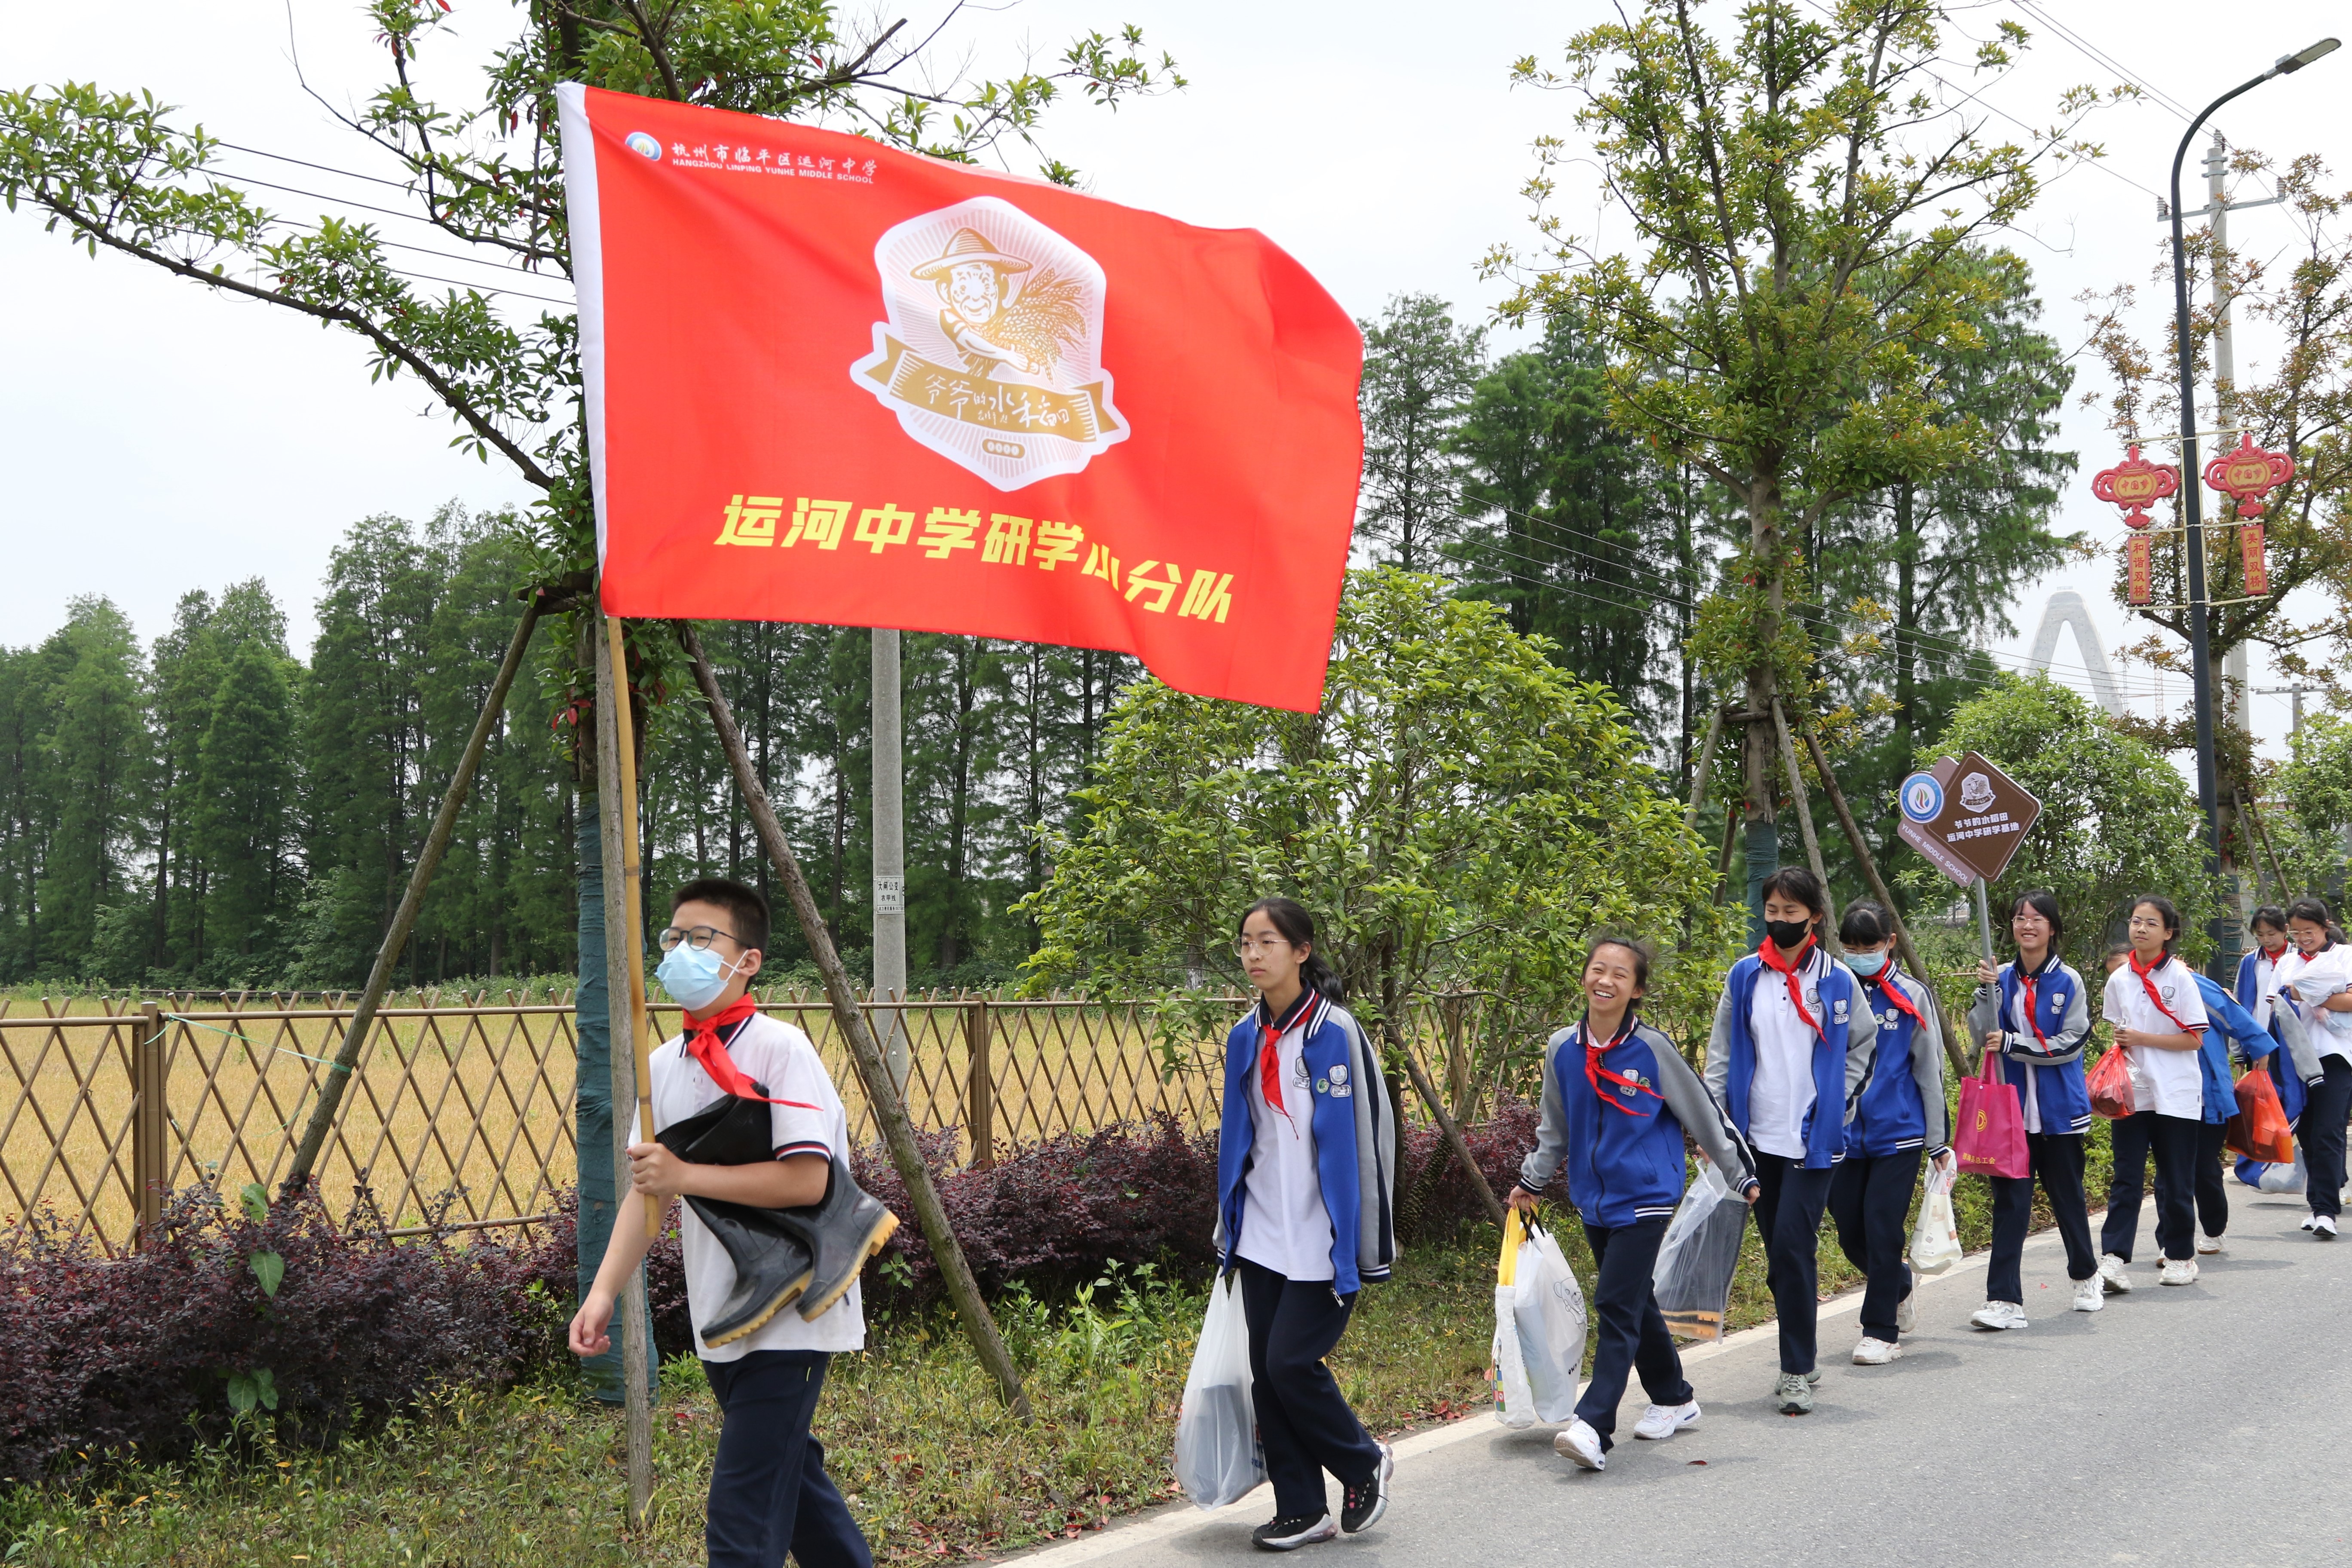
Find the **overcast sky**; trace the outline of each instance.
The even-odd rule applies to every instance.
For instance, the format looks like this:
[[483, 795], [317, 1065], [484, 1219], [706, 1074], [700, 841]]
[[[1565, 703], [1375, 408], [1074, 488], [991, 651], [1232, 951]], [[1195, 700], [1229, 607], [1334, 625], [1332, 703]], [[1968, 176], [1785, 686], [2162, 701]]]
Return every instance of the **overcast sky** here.
[[[301, 649], [329, 551], [353, 521], [383, 512], [419, 519], [449, 499], [478, 509], [530, 500], [521, 480], [449, 448], [452, 427], [409, 382], [369, 385], [361, 342], [268, 307], [217, 299], [128, 259], [74, 251], [25, 212], [0, 216], [0, 265], [13, 305], [0, 323], [0, 516], [18, 590], [0, 600], [0, 644], [46, 637], [74, 594], [109, 594], [152, 638], [182, 592], [261, 574], [286, 605]], [[1612, 11], [1597, 1], [1481, 0], [1433, 14], [1425, 5], [1199, 0], [1030, 0], [968, 19], [979, 64], [1003, 68], [1025, 40], [1049, 57], [1076, 31], [1133, 20], [1179, 59], [1191, 89], [1108, 115], [1073, 103], [1053, 114], [1043, 139], [1100, 195], [1208, 226], [1254, 226], [1293, 251], [1360, 318], [1399, 291], [1434, 291], [1480, 320], [1500, 295], [1475, 275], [1482, 253], [1525, 235], [1528, 142], [1540, 133], [1577, 140], [1571, 99], [1507, 87], [1508, 62], [1527, 53], [1556, 60], [1565, 37]], [[0, 37], [0, 82], [144, 87], [232, 143], [362, 173], [390, 173], [299, 88], [281, 6], [94, 0], [74, 6], [14, 7]], [[1960, 12], [1960, 26], [1980, 37], [2007, 17], [2037, 35], [2025, 67], [1988, 91], [1985, 105], [2028, 126], [2048, 126], [2063, 89], [2134, 78], [2190, 110], [2344, 22], [2342, 6], [2273, 0], [2241, 12], [2104, 0], [2002, 0]], [[2169, 289], [2147, 286], [2161, 236], [2154, 202], [2186, 120], [2154, 99], [2103, 113], [2089, 127], [2108, 155], [2054, 182], [2013, 245], [2036, 268], [2049, 331], [2072, 351], [2084, 335], [2077, 293], [2121, 279], [2141, 284], [2147, 337], [2158, 339]], [[2315, 151], [2352, 184], [2352, 50], [2257, 90], [2220, 117], [2232, 142], [2287, 157]], [[292, 0], [290, 33], [311, 86], [339, 103], [372, 91], [384, 61], [359, 7], [343, 0]], [[2110, 648], [2139, 637], [2112, 599], [2105, 563], [2065, 566], [2028, 592], [1998, 650], [2021, 653], [2053, 588], [2079, 589]], [[289, 216], [306, 217], [387, 195], [348, 179], [238, 153], [225, 167], [309, 193], [258, 192]], [[2084, 461], [2062, 520], [2105, 542], [2121, 531], [2086, 490], [2090, 473], [2122, 456], [2097, 412], [2072, 408], [2066, 436]], [[455, 0], [462, 38], [436, 62], [453, 86], [507, 36], [517, 13], [501, 0]], [[2240, 248], [2285, 258], [2301, 239], [2291, 219], [2270, 208], [2236, 219]], [[1562, 207], [1610, 242], [1623, 241], [1572, 166]], [[2184, 682], [2117, 670], [2140, 712], [2181, 702]], [[2254, 708], [2265, 750], [2283, 750], [2287, 699], [2261, 697]], [[405, 252], [415, 270], [515, 283], [513, 277]], [[376, 216], [387, 237], [436, 250], [455, 247], [413, 223]], [[2261, 334], [2240, 331], [2240, 378], [2263, 372]], [[2096, 61], [2032, 13], [2037, 3], [2115, 62]], [[2082, 660], [2070, 637], [2060, 647], [2062, 677]], [[2254, 685], [2277, 685], [2256, 653]], [[937, 6], [892, 9], [920, 21]], [[562, 297], [561, 283], [521, 283]]]

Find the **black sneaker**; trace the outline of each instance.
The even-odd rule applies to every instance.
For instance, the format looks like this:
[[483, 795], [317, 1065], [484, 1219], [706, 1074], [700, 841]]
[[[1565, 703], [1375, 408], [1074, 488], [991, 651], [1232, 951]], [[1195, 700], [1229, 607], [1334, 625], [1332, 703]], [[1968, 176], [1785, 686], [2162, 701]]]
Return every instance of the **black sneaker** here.
[[1366, 1482], [1344, 1488], [1340, 1528], [1347, 1532], [1355, 1533], [1369, 1529], [1383, 1516], [1388, 1503], [1388, 1483], [1393, 1472], [1393, 1450], [1389, 1445], [1380, 1444], [1380, 1457], [1373, 1475]]
[[1257, 1529], [1252, 1535], [1253, 1545], [1270, 1551], [1289, 1551], [1304, 1545], [1333, 1539], [1338, 1533], [1338, 1528], [1328, 1513], [1317, 1515], [1278, 1518]]

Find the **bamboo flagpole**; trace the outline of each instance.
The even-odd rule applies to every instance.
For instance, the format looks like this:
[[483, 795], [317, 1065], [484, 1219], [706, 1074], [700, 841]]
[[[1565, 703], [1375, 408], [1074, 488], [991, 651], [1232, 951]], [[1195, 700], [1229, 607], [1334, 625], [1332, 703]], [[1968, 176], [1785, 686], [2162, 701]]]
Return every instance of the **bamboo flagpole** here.
[[[626, 671], [623, 622], [617, 617], [606, 616], [614, 694], [614, 715], [617, 744], [623, 858], [622, 870], [626, 940], [629, 1018], [640, 1141], [651, 1142], [656, 1135], [650, 1099], [650, 1037], [643, 947], [642, 847], [638, 818], [634, 724]], [[649, 1240], [658, 1236], [660, 1214], [656, 1205], [646, 1205], [646, 1232]]]
[[[597, 706], [598, 784], [606, 910], [605, 965], [607, 995], [627, 1004], [610, 1007], [613, 1038], [609, 1059], [616, 1204], [630, 1191], [625, 1148], [632, 1142], [625, 1107], [635, 1100], [641, 1140], [651, 1141], [648, 1047], [644, 996], [642, 925], [636, 883], [637, 863], [634, 730], [620, 621], [598, 614], [607, 628], [609, 656], [594, 659]], [[641, 1264], [627, 1279], [615, 1310], [621, 1327], [628, 1511], [633, 1527], [642, 1522], [650, 1505], [654, 1481], [651, 1445], [651, 1347], [648, 1342], [645, 1268]], [[647, 1239], [656, 1237], [664, 1205], [645, 1203]]]
[[841, 1031], [891, 1156], [950, 1298], [984, 1367], [995, 1377], [1006, 1405], [1025, 1424], [1032, 1416], [1020, 1377], [946, 1217], [891, 1073], [861, 1009], [802, 869], [781, 827], [729, 707], [689, 621], [675, 623], [746, 810], [783, 888], [825, 986], [835, 1025]]

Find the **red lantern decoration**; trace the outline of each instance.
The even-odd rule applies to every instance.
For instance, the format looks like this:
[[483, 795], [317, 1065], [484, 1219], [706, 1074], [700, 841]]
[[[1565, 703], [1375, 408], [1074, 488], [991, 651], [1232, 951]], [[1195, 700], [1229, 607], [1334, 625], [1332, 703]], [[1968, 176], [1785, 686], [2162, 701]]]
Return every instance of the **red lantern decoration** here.
[[2217, 456], [2202, 469], [2205, 485], [2230, 496], [2238, 502], [2236, 510], [2240, 519], [2250, 520], [2262, 516], [2267, 492], [2290, 479], [2296, 470], [2292, 458], [2284, 453], [2268, 451], [2254, 446], [2250, 434], [2243, 434], [2238, 447]]
[[2171, 497], [2178, 492], [2179, 479], [2178, 467], [2155, 465], [2141, 458], [2138, 444], [2131, 443], [2126, 462], [2095, 474], [2092, 486], [2095, 497], [2126, 510], [2123, 521], [2133, 530], [2147, 530], [2153, 521], [2145, 510], [2147, 505]]

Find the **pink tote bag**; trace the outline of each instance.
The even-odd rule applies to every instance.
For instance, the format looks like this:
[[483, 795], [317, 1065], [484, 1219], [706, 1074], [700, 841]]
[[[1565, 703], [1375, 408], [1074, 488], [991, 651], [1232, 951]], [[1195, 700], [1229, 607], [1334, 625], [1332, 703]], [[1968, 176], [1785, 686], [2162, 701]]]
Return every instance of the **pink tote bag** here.
[[1999, 1052], [1989, 1048], [1984, 1054], [1981, 1075], [1962, 1078], [1954, 1147], [1960, 1172], [2019, 1179], [2030, 1173], [2020, 1093], [1998, 1073]]

